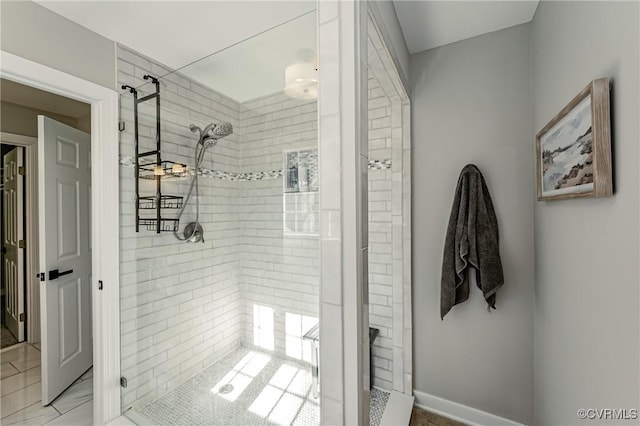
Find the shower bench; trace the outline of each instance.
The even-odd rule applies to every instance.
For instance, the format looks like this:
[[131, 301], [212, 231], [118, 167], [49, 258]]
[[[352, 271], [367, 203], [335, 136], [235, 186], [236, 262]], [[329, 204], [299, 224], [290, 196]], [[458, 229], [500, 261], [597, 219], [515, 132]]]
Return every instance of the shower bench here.
[[[312, 385], [313, 397], [318, 400], [319, 396], [319, 379], [318, 381], [319, 373], [319, 324], [317, 324], [304, 334], [303, 339], [311, 342], [312, 350]], [[378, 335], [380, 330], [376, 328], [369, 327], [369, 343], [370, 351], [369, 355], [370, 359], [370, 390], [373, 386], [373, 364], [372, 347], [374, 342]]]

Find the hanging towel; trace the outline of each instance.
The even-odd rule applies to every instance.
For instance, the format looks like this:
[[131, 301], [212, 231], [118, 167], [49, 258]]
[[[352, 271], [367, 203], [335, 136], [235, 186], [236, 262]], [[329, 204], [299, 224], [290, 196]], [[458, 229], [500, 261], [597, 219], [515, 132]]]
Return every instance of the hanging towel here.
[[472, 163], [463, 168], [458, 181], [446, 235], [443, 258], [441, 282], [441, 320], [455, 305], [463, 302], [469, 298], [469, 275], [470, 267], [476, 270], [476, 285], [481, 290], [488, 305], [488, 310], [495, 309], [496, 292], [504, 283], [503, 273], [499, 250], [498, 222], [488, 189], [480, 170]]

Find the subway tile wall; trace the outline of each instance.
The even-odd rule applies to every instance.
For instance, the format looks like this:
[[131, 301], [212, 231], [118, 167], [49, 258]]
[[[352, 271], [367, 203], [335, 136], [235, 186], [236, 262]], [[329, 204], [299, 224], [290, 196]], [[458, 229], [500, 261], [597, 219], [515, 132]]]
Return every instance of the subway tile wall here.
[[[301, 337], [318, 318], [319, 306], [319, 239], [317, 230], [319, 226], [317, 184], [316, 191], [284, 193], [283, 178], [279, 179], [240, 183], [240, 201], [241, 205], [240, 222], [242, 231], [241, 254], [241, 280], [243, 307], [243, 343], [249, 347], [260, 342], [256, 337], [256, 325], [253, 315], [255, 306], [266, 306], [273, 310], [274, 322], [275, 352], [280, 355], [310, 362], [310, 347], [308, 342], [303, 342]], [[317, 150], [318, 146], [317, 113], [317, 101], [291, 99], [281, 92], [243, 103], [240, 125], [243, 130], [240, 157], [240, 166], [244, 171], [279, 170], [284, 168], [283, 153], [293, 150], [308, 150], [315, 153], [315, 172], [317, 177]], [[296, 210], [300, 221], [307, 222], [302, 232], [292, 232], [284, 227], [284, 206], [286, 202], [288, 211]]]
[[[202, 167], [208, 171], [200, 179], [200, 220], [205, 231], [205, 243], [189, 244], [179, 242], [169, 233], [156, 234], [145, 230], [135, 233], [133, 99], [129, 93], [121, 95], [121, 120], [126, 123], [120, 142], [121, 168], [121, 295], [122, 373], [129, 383], [123, 390], [123, 409], [142, 406], [171, 389], [241, 345], [260, 347], [294, 359], [310, 360], [309, 348], [300, 337], [318, 319], [319, 275], [318, 234], [311, 232], [304, 235], [283, 235], [283, 202], [293, 202], [306, 212], [304, 218], [318, 224], [318, 193], [283, 194], [283, 152], [288, 150], [317, 149], [317, 102], [295, 100], [278, 93], [241, 104], [177, 73], [161, 78], [162, 159], [179, 161], [192, 167], [197, 135], [189, 131], [190, 123], [203, 127], [213, 121], [230, 121], [235, 133], [221, 140], [207, 152]], [[141, 85], [145, 74], [162, 76], [169, 72], [167, 68], [123, 46], [118, 46], [118, 84]], [[155, 149], [155, 110], [153, 105], [143, 104], [139, 107], [141, 151]], [[163, 180], [163, 194], [187, 195], [190, 179]], [[189, 206], [181, 222], [182, 226], [195, 219], [195, 207]], [[141, 192], [155, 193], [154, 181], [141, 182]], [[140, 97], [150, 93], [154, 87], [148, 84], [139, 88]], [[167, 217], [176, 217], [177, 211], [168, 211]]]
[[[213, 121], [225, 120], [234, 124], [234, 134], [223, 139], [206, 154], [203, 168], [216, 172], [200, 178], [201, 221], [205, 230], [205, 244], [182, 244], [169, 234], [156, 234], [145, 230], [135, 233], [133, 168], [129, 165], [134, 154], [132, 97], [128, 93], [121, 96], [121, 119], [126, 123], [120, 141], [121, 159], [128, 159], [129, 166], [121, 166], [121, 226], [122, 370], [129, 383], [123, 391], [123, 407], [141, 406], [171, 389], [242, 344], [272, 349], [280, 355], [308, 361], [308, 347], [299, 347], [301, 334], [319, 317], [319, 241], [317, 235], [285, 235], [283, 228], [283, 203], [292, 199], [314, 214], [318, 222], [318, 193], [283, 194], [283, 151], [318, 148], [317, 103], [292, 99], [278, 93], [241, 104], [178, 74], [171, 74], [161, 80], [163, 157], [193, 166], [193, 152], [197, 137], [187, 129], [192, 123], [202, 127]], [[373, 75], [369, 73], [369, 306], [371, 326], [381, 329], [373, 349], [374, 385], [391, 390], [393, 377], [393, 324], [391, 194], [392, 106]], [[125, 47], [118, 46], [118, 84], [142, 85], [143, 74], [164, 75], [170, 70]], [[154, 149], [155, 119], [153, 106], [144, 105], [139, 109], [142, 150]], [[186, 195], [189, 178], [163, 181], [163, 193]], [[265, 307], [272, 320], [270, 325], [254, 315], [257, 307]], [[187, 223], [195, 218], [195, 209], [189, 206], [181, 223]], [[256, 333], [272, 333], [266, 346]], [[141, 96], [150, 93], [152, 85], [140, 86]], [[142, 182], [142, 189], [153, 193], [152, 182]], [[167, 211], [173, 218], [177, 212]]]
[[[369, 326], [380, 329], [380, 333], [374, 343], [372, 352], [374, 369], [373, 385], [391, 391], [393, 380], [393, 290], [392, 285], [393, 273], [392, 250], [392, 192], [391, 167], [378, 169], [370, 168], [368, 176], [369, 236]], [[369, 72], [368, 85], [368, 109], [369, 157], [370, 161], [388, 161], [392, 155], [392, 130], [391, 126], [392, 106], [390, 99], [384, 93], [373, 73]]]
[[[178, 242], [171, 233], [159, 233], [143, 230], [135, 233], [134, 167], [120, 166], [121, 203], [121, 346], [122, 374], [129, 382], [122, 395], [123, 409], [144, 404], [161, 395], [240, 345], [242, 310], [239, 280], [241, 227], [237, 212], [240, 208], [238, 182], [200, 178], [200, 221], [205, 231], [205, 243], [189, 244]], [[161, 87], [162, 108], [161, 113], [162, 159], [178, 161], [193, 167], [193, 154], [197, 138], [189, 129], [191, 123], [203, 127], [212, 121], [222, 120], [239, 123], [242, 106], [230, 99], [177, 74], [162, 78]], [[160, 76], [168, 73], [168, 69], [120, 45], [118, 51], [118, 84], [142, 85], [144, 73]], [[236, 131], [210, 150], [203, 166], [237, 172], [240, 164], [240, 132]], [[130, 158], [134, 156], [133, 96], [127, 93], [121, 96], [121, 120], [126, 123], [120, 139], [120, 158]], [[155, 109], [153, 105], [141, 104], [139, 113], [141, 151], [155, 149]], [[163, 181], [163, 193], [186, 195], [190, 180], [183, 178]], [[155, 191], [153, 181], [141, 182], [140, 192], [152, 195]], [[195, 219], [195, 209], [189, 206], [181, 223], [186, 224]], [[140, 97], [151, 92], [153, 87], [148, 84], [140, 87]], [[177, 211], [165, 211], [169, 217], [176, 217]]]

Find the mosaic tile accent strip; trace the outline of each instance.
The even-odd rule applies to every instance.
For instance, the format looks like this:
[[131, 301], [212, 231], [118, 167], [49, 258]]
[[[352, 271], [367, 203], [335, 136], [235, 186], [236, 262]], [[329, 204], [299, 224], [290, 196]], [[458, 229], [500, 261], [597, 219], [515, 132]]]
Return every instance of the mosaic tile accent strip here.
[[370, 426], [379, 426], [391, 393], [376, 388], [372, 388], [370, 392]]
[[[204, 177], [230, 181], [256, 181], [278, 179], [283, 176], [283, 170], [274, 170], [254, 172], [247, 172], [237, 173], [203, 168], [199, 168], [199, 175]], [[367, 167], [372, 170], [379, 170], [390, 169], [392, 163], [390, 158], [383, 160], [370, 160]], [[317, 168], [317, 162], [310, 161], [309, 175], [310, 179], [310, 187], [317, 188], [318, 177]], [[135, 167], [135, 162], [132, 156], [123, 156], [120, 160], [120, 165], [127, 167]], [[192, 169], [188, 169], [187, 173], [180, 175], [182, 176], [194, 174]]]
[[243, 173], [239, 173], [236, 180], [241, 181], [252, 181], [274, 179], [280, 179], [283, 175], [283, 170], [269, 170], [271, 171], [253, 172]]
[[[283, 170], [274, 170], [254, 172], [247, 172], [239, 173], [203, 168], [198, 169], [198, 175], [204, 177], [230, 181], [254, 181], [274, 179], [280, 179], [283, 175]], [[135, 167], [135, 162], [133, 157], [128, 156], [120, 158], [120, 165], [127, 167]], [[175, 177], [193, 176], [194, 172], [192, 168], [188, 168], [187, 172], [183, 173]]]
[[368, 164], [368, 168], [374, 170], [379, 170], [390, 169], [392, 165], [392, 160], [390, 159], [387, 159], [383, 160], [369, 160]]

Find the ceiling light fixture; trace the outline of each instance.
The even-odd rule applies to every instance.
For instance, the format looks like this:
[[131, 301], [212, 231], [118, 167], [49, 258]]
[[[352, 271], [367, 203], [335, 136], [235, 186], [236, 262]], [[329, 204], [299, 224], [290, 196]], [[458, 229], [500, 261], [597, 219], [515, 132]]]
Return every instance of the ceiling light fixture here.
[[318, 73], [317, 58], [310, 49], [303, 49], [298, 52], [298, 61], [286, 67], [285, 72], [285, 86], [284, 91], [287, 96], [300, 99], [309, 100], [317, 99], [318, 95]]

